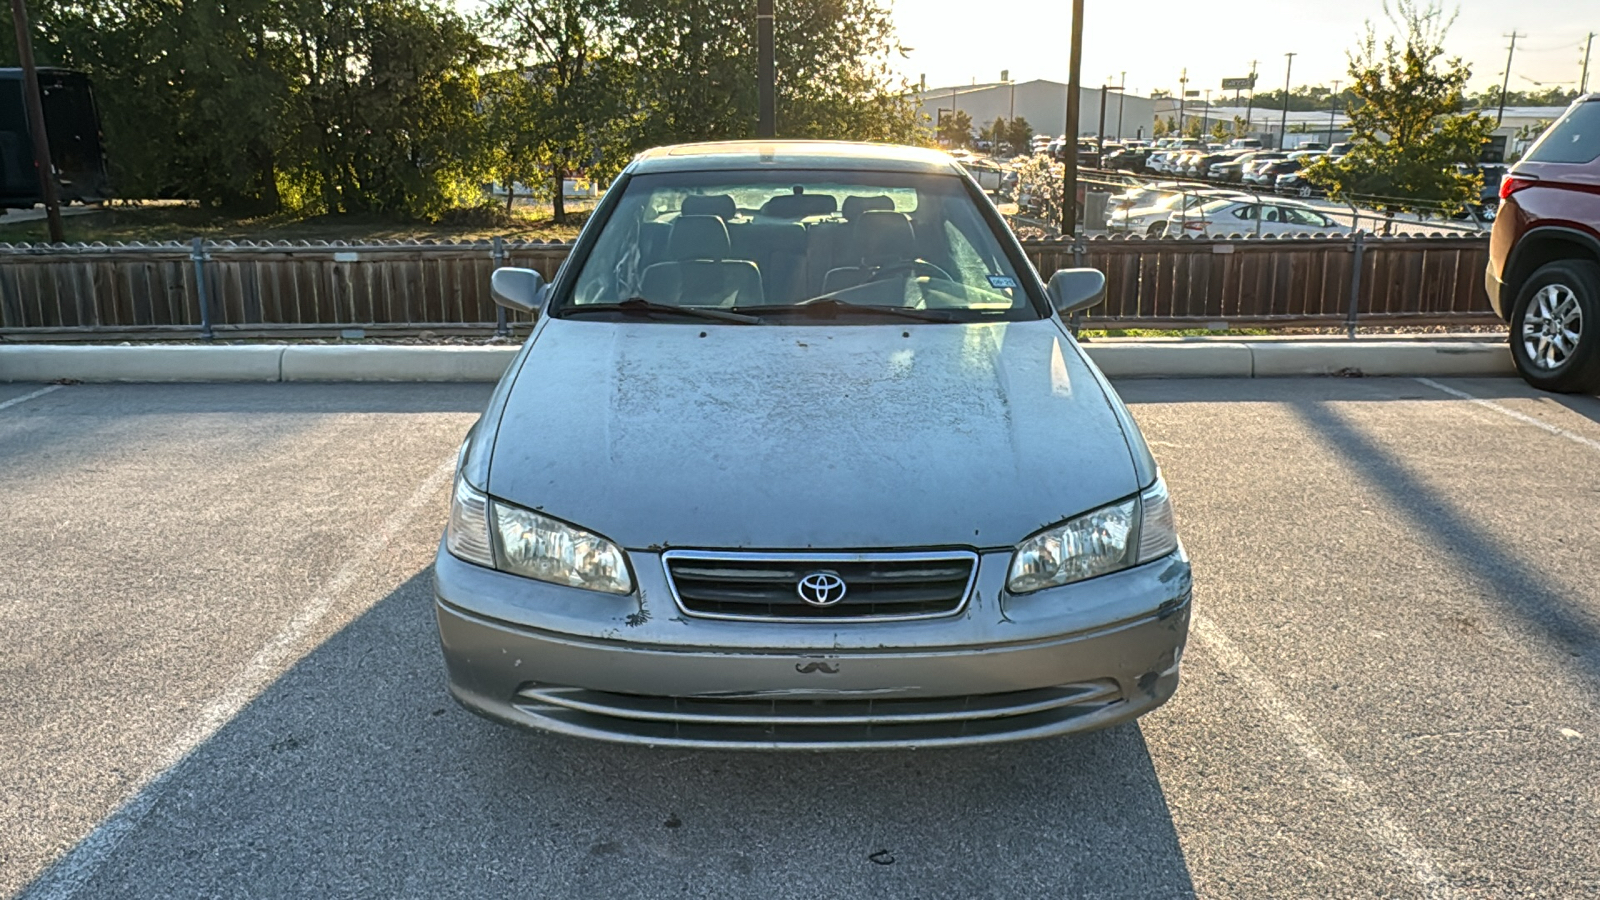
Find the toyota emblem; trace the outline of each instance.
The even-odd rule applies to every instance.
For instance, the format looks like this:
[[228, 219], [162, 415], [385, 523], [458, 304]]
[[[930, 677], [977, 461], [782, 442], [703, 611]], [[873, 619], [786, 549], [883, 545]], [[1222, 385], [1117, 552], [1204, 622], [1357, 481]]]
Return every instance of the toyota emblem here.
[[826, 607], [834, 605], [843, 600], [847, 592], [846, 582], [836, 573], [831, 571], [817, 571], [804, 576], [797, 585], [797, 593], [806, 604], [817, 607]]

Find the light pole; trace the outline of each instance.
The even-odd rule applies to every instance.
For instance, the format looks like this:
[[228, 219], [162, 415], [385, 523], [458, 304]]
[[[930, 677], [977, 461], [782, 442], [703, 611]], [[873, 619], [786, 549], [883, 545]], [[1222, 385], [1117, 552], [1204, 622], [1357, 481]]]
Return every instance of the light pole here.
[[1338, 103], [1339, 89], [1341, 82], [1339, 79], [1332, 80], [1333, 88], [1330, 98], [1330, 115], [1329, 122], [1328, 139], [1327, 143], [1331, 147], [1334, 142], [1333, 138], [1335, 118]]
[[1125, 97], [1126, 83], [1126, 74], [1125, 71], [1121, 73], [1118, 90], [1119, 94], [1117, 130], [1117, 138], [1120, 143], [1122, 137], [1123, 115], [1123, 102]]
[[1179, 80], [1180, 84], [1180, 104], [1178, 126], [1179, 137], [1183, 137], [1186, 106], [1186, 98], [1187, 94], [1186, 85], [1188, 80], [1186, 67], [1184, 68]]
[[758, 118], [757, 137], [770, 139], [776, 137], [775, 107], [775, 74], [773, 24], [773, 0], [757, 0], [758, 76]]
[[1073, 0], [1073, 17], [1071, 31], [1069, 62], [1069, 80], [1065, 127], [1065, 149], [1061, 231], [1062, 235], [1075, 234], [1077, 219], [1077, 198], [1078, 166], [1077, 137], [1079, 129], [1080, 86], [1084, 0]]
[[1249, 95], [1247, 100], [1246, 125], [1246, 129], [1247, 133], [1253, 131], [1253, 96], [1257, 73], [1258, 61], [1253, 59], [1250, 75]]
[[24, 99], [42, 199], [46, 209], [47, 225], [52, 244], [65, 242], [53, 164], [42, 106], [42, 97], [32, 47], [31, 32], [23, 0], [12, 0], [11, 6], [20, 63], [24, 76]]
[[1280, 131], [1279, 150], [1286, 149], [1287, 133], [1287, 115], [1289, 108], [1290, 81], [1292, 70], [1292, 59], [1298, 53], [1292, 52], [1285, 53], [1287, 59], [1286, 70], [1286, 75]]

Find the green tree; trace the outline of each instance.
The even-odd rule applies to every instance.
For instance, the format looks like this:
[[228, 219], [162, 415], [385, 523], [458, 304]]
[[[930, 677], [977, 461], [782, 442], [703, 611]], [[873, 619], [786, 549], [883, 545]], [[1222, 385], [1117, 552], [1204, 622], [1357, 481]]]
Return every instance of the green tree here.
[[1177, 128], [1177, 123], [1175, 117], [1169, 116], [1164, 120], [1157, 118], [1154, 124], [1152, 130], [1153, 137], [1158, 138], [1168, 137], [1176, 132]]
[[981, 128], [978, 136], [982, 140], [993, 141], [996, 145], [1005, 140], [1007, 132], [1004, 117], [998, 117], [994, 122]]
[[1463, 90], [1471, 71], [1459, 58], [1445, 58], [1442, 44], [1454, 17], [1447, 17], [1437, 1], [1397, 0], [1384, 8], [1399, 33], [1380, 42], [1370, 22], [1365, 40], [1350, 56], [1350, 71], [1356, 103], [1350, 112], [1351, 152], [1337, 160], [1323, 157], [1306, 169], [1306, 177], [1339, 198], [1374, 197], [1382, 208], [1405, 210], [1438, 206], [1457, 207], [1475, 198], [1480, 188], [1479, 175], [1458, 173], [1456, 164], [1476, 162], [1495, 124], [1482, 115], [1464, 112]]
[[495, 33], [506, 57], [515, 64], [512, 70], [495, 75], [487, 101], [497, 177], [507, 189], [509, 209], [517, 182], [532, 186], [538, 195], [551, 198], [555, 223], [566, 222], [563, 179], [581, 173], [604, 177], [620, 168], [636, 128], [634, 80], [619, 55], [622, 24], [610, 0], [490, 0], [480, 22]]
[[937, 128], [937, 137], [942, 143], [951, 148], [959, 148], [969, 146], [971, 139], [971, 119], [969, 114], [962, 110], [953, 110], [942, 116]]
[[[892, 73], [891, 60], [905, 52], [895, 37], [889, 6], [882, 0], [775, 0], [776, 114], [780, 137], [855, 139], [911, 143], [917, 141], [919, 124], [909, 84]], [[642, 124], [640, 144], [753, 137], [757, 118], [755, 18], [749, 0], [614, 0], [624, 23], [626, 53], [638, 78]]]
[[1010, 145], [1013, 154], [1026, 152], [1031, 147], [1034, 131], [1033, 127], [1025, 117], [1016, 116], [1008, 123], [1005, 140]]

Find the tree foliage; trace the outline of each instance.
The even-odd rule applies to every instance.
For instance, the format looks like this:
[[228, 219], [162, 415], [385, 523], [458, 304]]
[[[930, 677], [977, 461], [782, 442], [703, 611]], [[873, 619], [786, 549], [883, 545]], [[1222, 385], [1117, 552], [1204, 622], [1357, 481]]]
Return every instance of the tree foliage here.
[[[487, 0], [471, 23], [447, 0], [56, 0], [32, 3], [39, 61], [85, 71], [95, 82], [113, 180], [124, 197], [182, 197], [235, 210], [368, 213], [431, 218], [452, 207], [482, 202], [485, 182], [524, 183], [557, 198], [562, 173], [608, 177], [643, 146], [680, 141], [754, 137], [757, 112], [754, 5], [742, 0]], [[921, 132], [907, 88], [890, 74], [890, 59], [899, 51], [885, 0], [776, 0], [779, 136], [916, 142]]]
[[1025, 117], [1017, 116], [1008, 123], [1004, 140], [1010, 147], [1013, 153], [1018, 154], [1028, 152], [1032, 144], [1034, 129]]
[[972, 132], [971, 116], [964, 110], [954, 110], [943, 115], [936, 129], [936, 135], [942, 144], [951, 148], [967, 147], [971, 143]]
[[1386, 209], [1413, 209], [1437, 206], [1456, 207], [1477, 198], [1480, 176], [1459, 173], [1455, 165], [1476, 162], [1495, 124], [1486, 117], [1465, 111], [1463, 91], [1471, 69], [1457, 57], [1446, 58], [1442, 42], [1452, 22], [1435, 0], [1420, 5], [1416, 0], [1396, 0], [1384, 8], [1399, 33], [1380, 41], [1370, 23], [1363, 43], [1349, 57], [1355, 104], [1350, 110], [1351, 152], [1337, 160], [1324, 157], [1306, 168], [1306, 177], [1341, 198], [1373, 198]]

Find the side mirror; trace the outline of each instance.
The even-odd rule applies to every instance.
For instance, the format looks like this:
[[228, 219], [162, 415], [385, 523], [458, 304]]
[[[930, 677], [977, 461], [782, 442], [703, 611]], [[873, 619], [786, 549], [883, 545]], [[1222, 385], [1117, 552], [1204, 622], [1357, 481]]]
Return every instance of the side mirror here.
[[1092, 307], [1103, 301], [1107, 282], [1104, 275], [1100, 270], [1089, 268], [1059, 269], [1052, 275], [1047, 287], [1047, 295], [1058, 312], [1063, 316]]
[[539, 314], [545, 298], [546, 288], [543, 277], [539, 272], [531, 269], [511, 267], [502, 267], [493, 271], [491, 277], [491, 293], [496, 303], [511, 310]]

